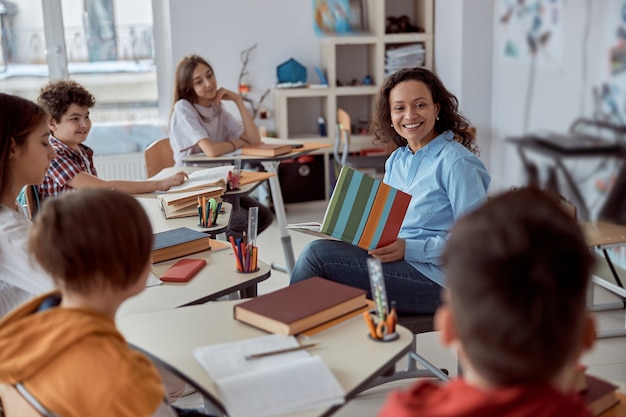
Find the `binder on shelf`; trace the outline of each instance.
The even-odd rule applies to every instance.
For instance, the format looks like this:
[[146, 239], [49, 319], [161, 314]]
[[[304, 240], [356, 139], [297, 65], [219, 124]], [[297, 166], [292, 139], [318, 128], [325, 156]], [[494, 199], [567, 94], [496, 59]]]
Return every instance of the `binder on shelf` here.
[[366, 250], [382, 247], [391, 244], [396, 240], [411, 199], [410, 195], [351, 168], [343, 166], [340, 173], [322, 223], [303, 223], [287, 225], [288, 229], [326, 238], [331, 237], [354, 245]]

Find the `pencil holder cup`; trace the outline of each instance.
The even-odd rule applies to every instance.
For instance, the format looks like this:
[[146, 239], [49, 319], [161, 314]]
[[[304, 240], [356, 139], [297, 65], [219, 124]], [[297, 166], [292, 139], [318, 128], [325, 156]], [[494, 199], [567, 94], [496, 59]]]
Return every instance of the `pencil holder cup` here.
[[370, 339], [379, 342], [388, 342], [396, 340], [399, 338], [399, 334], [395, 331], [396, 321], [395, 317], [388, 317], [384, 320], [380, 320], [377, 315], [371, 313], [366, 311], [362, 314], [367, 325], [369, 332], [367, 336]]
[[258, 272], [260, 268], [257, 267], [256, 269], [252, 270], [239, 270], [236, 266], [235, 271], [238, 273], [245, 274], [249, 273], [253, 273]]
[[235, 271], [241, 273], [252, 273], [258, 271], [259, 269], [257, 261], [258, 257], [258, 248], [252, 244], [246, 244], [245, 239], [235, 239], [231, 235], [229, 239], [230, 240], [232, 247], [235, 260]]
[[377, 342], [389, 342], [397, 340], [399, 338], [399, 334], [396, 332], [393, 333], [384, 335], [382, 338], [375, 338], [370, 334], [367, 335], [369, 339], [370, 339]]
[[239, 187], [241, 177], [241, 173], [240, 172], [230, 171], [229, 173], [227, 185], [227, 190], [231, 191], [233, 190], [237, 190]]

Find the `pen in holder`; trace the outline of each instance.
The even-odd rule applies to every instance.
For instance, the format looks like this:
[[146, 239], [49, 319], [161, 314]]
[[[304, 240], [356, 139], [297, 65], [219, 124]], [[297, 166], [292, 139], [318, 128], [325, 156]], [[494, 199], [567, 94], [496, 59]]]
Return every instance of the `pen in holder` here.
[[229, 237], [234, 253], [236, 261], [236, 271], [243, 273], [256, 272], [258, 269], [257, 261], [258, 255], [258, 248], [256, 245], [258, 218], [258, 207], [250, 207], [248, 210], [248, 235], [244, 234], [243, 239], [239, 238], [235, 239], [231, 236]]
[[198, 227], [209, 227], [213, 226], [217, 224], [217, 217], [221, 210], [222, 206], [222, 201], [219, 202], [214, 198], [198, 197], [198, 203], [197, 207], [198, 213]]
[[234, 166], [233, 170], [229, 171], [227, 178], [227, 190], [231, 191], [238, 189], [241, 177], [241, 159], [234, 159]]
[[369, 337], [374, 340], [379, 341], [389, 341], [396, 340], [399, 336], [395, 329], [397, 322], [397, 314], [393, 303], [390, 311], [386, 295], [386, 291], [382, 269], [382, 264], [377, 260], [373, 258], [367, 259], [372, 297], [376, 304], [376, 310], [375, 314], [368, 312], [363, 313], [369, 332]]

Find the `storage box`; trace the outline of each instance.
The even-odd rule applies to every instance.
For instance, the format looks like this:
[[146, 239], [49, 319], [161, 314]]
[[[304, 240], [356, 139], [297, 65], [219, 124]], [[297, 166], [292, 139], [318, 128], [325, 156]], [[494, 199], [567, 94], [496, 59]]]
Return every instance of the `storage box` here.
[[278, 173], [284, 203], [289, 203], [319, 200], [325, 200], [324, 164], [323, 155], [306, 155], [295, 159], [282, 161], [279, 166]]

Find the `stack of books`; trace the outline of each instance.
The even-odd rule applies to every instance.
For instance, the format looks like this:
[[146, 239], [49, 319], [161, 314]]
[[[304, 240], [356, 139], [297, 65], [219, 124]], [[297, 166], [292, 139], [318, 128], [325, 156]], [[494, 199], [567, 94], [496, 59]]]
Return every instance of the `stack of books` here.
[[366, 298], [366, 291], [317, 277], [313, 277], [273, 292], [259, 296], [236, 305], [234, 309], [234, 318], [240, 321], [269, 332], [284, 335], [293, 335], [302, 333], [341, 317], [351, 317], [372, 307]]
[[385, 56], [385, 75], [386, 77], [396, 72], [400, 69], [418, 67], [423, 67], [425, 62], [425, 50], [423, 44], [413, 44], [405, 46], [399, 47], [392, 49], [387, 49]]
[[213, 198], [219, 201], [224, 193], [224, 188], [218, 186], [214, 186], [192, 191], [161, 194], [157, 196], [158, 201], [166, 219], [197, 216], [198, 214], [198, 201], [202, 199], [208, 200]]
[[174, 229], [168, 230], [163, 232], [155, 233], [152, 254], [152, 263], [160, 262], [211, 249], [210, 235], [184, 227]]
[[241, 149], [241, 154], [251, 156], [265, 156], [269, 157], [281, 155], [286, 154], [292, 152], [292, 146], [289, 144], [274, 144], [258, 143], [260, 144], [246, 146]]

